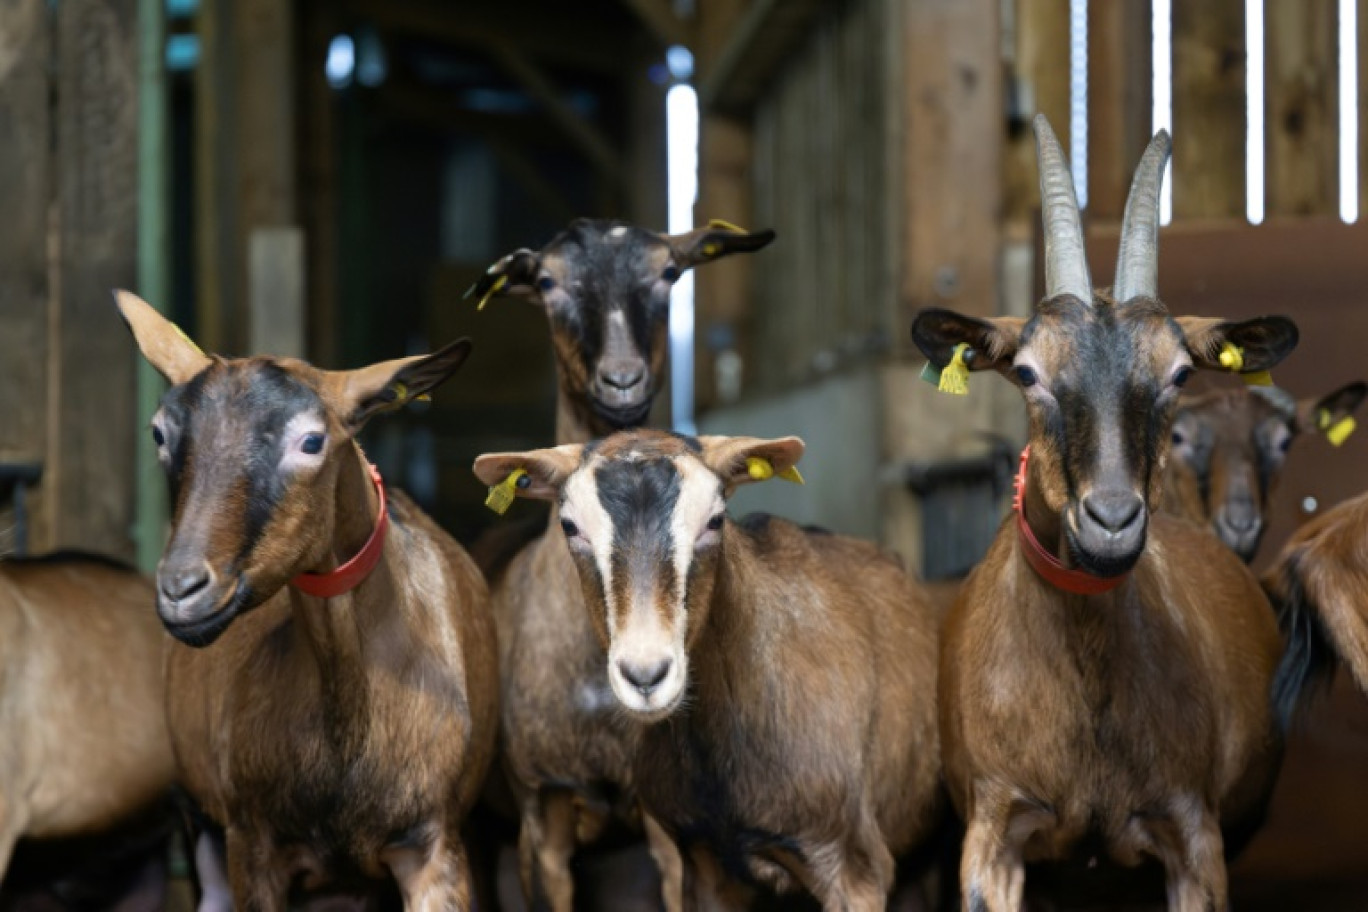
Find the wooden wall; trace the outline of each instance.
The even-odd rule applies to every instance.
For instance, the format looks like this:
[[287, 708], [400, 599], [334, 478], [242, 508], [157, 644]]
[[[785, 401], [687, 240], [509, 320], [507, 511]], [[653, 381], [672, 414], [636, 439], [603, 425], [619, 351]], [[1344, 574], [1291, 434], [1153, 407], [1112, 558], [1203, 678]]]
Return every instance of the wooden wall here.
[[0, 232], [0, 459], [42, 462], [44, 473], [29, 538], [30, 548], [79, 547], [131, 558], [133, 509], [134, 349], [110, 298], [109, 289], [134, 285], [137, 227], [137, 60], [134, 0], [67, 0], [56, 6], [37, 0], [8, 0], [0, 23], [0, 160], [0, 193], [7, 205]]

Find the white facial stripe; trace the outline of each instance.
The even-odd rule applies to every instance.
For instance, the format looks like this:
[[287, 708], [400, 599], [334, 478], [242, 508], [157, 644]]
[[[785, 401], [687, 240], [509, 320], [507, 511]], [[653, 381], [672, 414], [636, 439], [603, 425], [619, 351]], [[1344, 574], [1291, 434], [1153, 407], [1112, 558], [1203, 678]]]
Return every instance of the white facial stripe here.
[[572, 520], [580, 528], [580, 533], [590, 545], [604, 590], [610, 638], [614, 633], [616, 611], [612, 570], [612, 555], [614, 531], [611, 519], [599, 500], [594, 471], [603, 460], [593, 456], [588, 463], [572, 475], [565, 484], [562, 515]]
[[671, 521], [678, 604], [683, 606], [689, 568], [693, 559], [695, 542], [711, 517], [724, 506], [717, 477], [694, 457], [682, 457], [674, 460], [680, 479], [680, 491]]

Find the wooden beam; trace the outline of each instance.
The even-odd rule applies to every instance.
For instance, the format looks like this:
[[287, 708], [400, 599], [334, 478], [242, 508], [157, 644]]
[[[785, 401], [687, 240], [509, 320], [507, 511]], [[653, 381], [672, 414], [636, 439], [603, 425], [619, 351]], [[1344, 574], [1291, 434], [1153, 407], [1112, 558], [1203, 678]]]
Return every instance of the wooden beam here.
[[527, 56], [509, 42], [499, 42], [490, 49], [493, 59], [544, 108], [553, 122], [580, 150], [612, 187], [619, 187], [623, 179], [623, 166], [620, 155], [605, 136], [565, 101], [552, 82]]
[[57, 8], [57, 217], [55, 274], [50, 325], [48, 456], [44, 480], [53, 509], [53, 545], [85, 548], [125, 558], [132, 558], [134, 468], [135, 398], [134, 351], [108, 292], [111, 288], [130, 287], [136, 280], [138, 138], [136, 0], [66, 0]]
[[1241, 218], [1246, 210], [1245, 38], [1243, 0], [1209, 0], [1199, 4], [1175, 3], [1172, 16], [1173, 68], [1173, 117], [1175, 136], [1172, 171], [1174, 215], [1178, 218]]
[[1120, 220], [1133, 169], [1150, 137], [1151, 117], [1151, 0], [1109, 0], [1089, 5], [1088, 96], [1089, 128], [1089, 215], [1095, 220]]
[[1045, 113], [1066, 152], [1070, 147], [1070, 96], [1068, 54], [1070, 36], [1069, 19], [1069, 0], [1015, 0], [1008, 6], [1015, 16], [1014, 27], [1007, 30], [1011, 36], [1009, 72], [1017, 95], [1018, 118], [1008, 139], [1005, 211], [1009, 222], [1028, 225], [1033, 221], [1040, 204], [1034, 138], [1030, 122], [1035, 113]]
[[690, 36], [685, 23], [677, 17], [667, 0], [621, 0], [624, 6], [639, 18], [660, 45], [667, 48], [676, 45], [686, 45], [690, 43]]
[[1266, 5], [1266, 41], [1267, 211], [1269, 215], [1331, 214], [1337, 211], [1338, 175], [1336, 4], [1331, 0], [1271, 0]]
[[235, 191], [236, 139], [231, 73], [234, 61], [231, 21], [231, 0], [200, 0], [196, 21], [200, 44], [200, 58], [194, 74], [194, 202], [196, 310], [194, 333], [198, 345], [209, 351], [240, 354], [247, 338], [243, 327], [233, 318], [240, 298], [237, 266], [240, 256], [236, 233], [238, 196]]
[[752, 0], [750, 4], [739, 17], [726, 42], [710, 57], [711, 63], [700, 71], [699, 98], [701, 108], [738, 115], [748, 111], [783, 63], [809, 33], [816, 17], [825, 7], [820, 0]]
[[[51, 126], [48, 73], [52, 43], [45, 0], [20, 0], [7, 6], [0, 28], [0, 121], [8, 125], [6, 141], [0, 143], [0, 199], [4, 199], [5, 215], [0, 221], [0, 416], [0, 461], [41, 461], [45, 454], [47, 330], [49, 300], [47, 262], [49, 199], [52, 176], [49, 145]], [[41, 534], [30, 538], [42, 546], [48, 537]], [[35, 519], [45, 515], [40, 503]]]
[[496, 4], [462, 3], [457, 13], [450, 4], [428, 4], [411, 0], [352, 0], [343, 8], [353, 17], [370, 23], [378, 28], [428, 40], [484, 51], [502, 42], [515, 42], [523, 53], [536, 60], [565, 65], [596, 73], [621, 73], [622, 65], [618, 52], [629, 36], [628, 32], [591, 21], [567, 3], [562, 13], [548, 7], [539, 8], [534, 15], [514, 16]]
[[331, 0], [317, 0], [301, 4], [304, 39], [302, 55], [297, 62], [305, 99], [303, 107], [299, 213], [305, 228], [307, 282], [308, 348], [309, 358], [319, 365], [339, 366], [340, 342], [338, 286], [339, 253], [338, 244], [339, 206], [337, 95], [327, 81], [324, 65], [331, 39], [338, 31], [334, 6]]

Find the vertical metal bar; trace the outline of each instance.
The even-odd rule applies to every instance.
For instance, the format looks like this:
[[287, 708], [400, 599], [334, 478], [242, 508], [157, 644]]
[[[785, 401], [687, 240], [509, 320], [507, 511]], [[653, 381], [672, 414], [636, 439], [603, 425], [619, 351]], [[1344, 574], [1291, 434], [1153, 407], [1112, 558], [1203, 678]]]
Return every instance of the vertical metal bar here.
[[[165, 308], [169, 303], [169, 163], [165, 56], [166, 28], [164, 0], [138, 0], [139, 61], [138, 242], [137, 276], [139, 294], [156, 307]], [[137, 358], [137, 395], [135, 536], [138, 566], [149, 574], [155, 568], [164, 543], [167, 508], [167, 489], [157, 462], [155, 448], [146, 429], [156, 409], [164, 383], [145, 360]]]

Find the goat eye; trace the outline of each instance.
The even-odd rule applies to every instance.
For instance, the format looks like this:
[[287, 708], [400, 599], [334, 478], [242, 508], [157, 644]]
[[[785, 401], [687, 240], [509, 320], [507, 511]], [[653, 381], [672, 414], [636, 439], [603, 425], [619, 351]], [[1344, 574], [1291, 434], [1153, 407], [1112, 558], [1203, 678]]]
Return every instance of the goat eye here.
[[668, 265], [662, 273], [662, 278], [666, 281], [672, 283], [676, 281], [680, 275], [679, 269], [673, 265]]
[[1181, 432], [1175, 431], [1172, 434], [1172, 443], [1176, 445], [1180, 445], [1184, 442], [1184, 438]]
[[1289, 436], [1280, 441], [1279, 448], [1281, 452], [1286, 453], [1290, 448], [1292, 441], [1292, 437]]
[[567, 538], [574, 538], [579, 532], [577, 525], [572, 521], [568, 519], [561, 519], [560, 524], [562, 529]]
[[1017, 380], [1022, 387], [1031, 387], [1037, 383], [1037, 377], [1033, 369], [1023, 365], [1015, 367], [1014, 372]]
[[554, 279], [548, 276], [542, 276], [537, 282], [537, 287], [539, 291], [546, 292], [551, 290], [557, 285]]
[[311, 433], [304, 436], [300, 444], [300, 451], [307, 455], [317, 455], [322, 451], [325, 441], [325, 435], [316, 433]]
[[1193, 372], [1191, 367], [1186, 366], [1179, 369], [1172, 378], [1172, 384], [1176, 387], [1181, 388], [1188, 382]]
[[161, 429], [154, 425], [151, 429], [152, 437], [156, 446], [160, 447], [164, 446], [166, 442], [165, 437]]
[[717, 514], [709, 519], [706, 526], [707, 530], [712, 531], [718, 531], [722, 529], [725, 517], [724, 514]]

